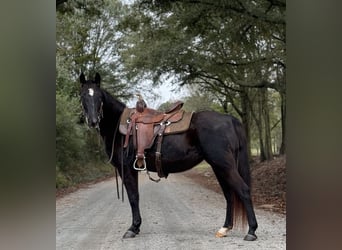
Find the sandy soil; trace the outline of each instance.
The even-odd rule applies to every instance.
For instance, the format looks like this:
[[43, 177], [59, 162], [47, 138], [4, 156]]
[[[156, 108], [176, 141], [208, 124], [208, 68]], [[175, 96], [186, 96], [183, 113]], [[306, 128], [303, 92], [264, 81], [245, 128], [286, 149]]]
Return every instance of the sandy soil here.
[[226, 238], [215, 238], [215, 232], [223, 225], [225, 214], [225, 200], [221, 194], [199, 184], [196, 178], [188, 177], [183, 174], [174, 174], [158, 183], [150, 182], [144, 172], [139, 175], [140, 195], [140, 206], [143, 221], [140, 234], [134, 239], [123, 240], [122, 236], [131, 224], [131, 214], [127, 196], [124, 203], [117, 199], [114, 178], [83, 187], [56, 200], [56, 249], [78, 249], [82, 250], [107, 249], [194, 249], [198, 250], [203, 249], [286, 249], [286, 220], [285, 215], [260, 209], [255, 209], [259, 227], [256, 232], [258, 239], [252, 243], [242, 240], [247, 231], [237, 228], [233, 229]]

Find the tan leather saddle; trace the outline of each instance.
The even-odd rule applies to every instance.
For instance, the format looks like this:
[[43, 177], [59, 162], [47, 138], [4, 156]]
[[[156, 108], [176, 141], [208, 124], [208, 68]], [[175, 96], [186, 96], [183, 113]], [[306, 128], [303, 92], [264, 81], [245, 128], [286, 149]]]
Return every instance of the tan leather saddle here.
[[155, 164], [159, 177], [165, 177], [161, 165], [161, 147], [164, 134], [165, 135], [184, 132], [189, 128], [193, 112], [186, 112], [182, 110], [183, 102], [179, 101], [172, 105], [170, 109], [164, 112], [148, 108], [145, 108], [139, 112], [137, 108], [125, 108], [121, 116], [119, 129], [120, 133], [125, 135], [124, 149], [128, 147], [130, 135], [133, 137], [133, 144], [136, 150], [136, 158], [133, 167], [137, 170], [146, 170], [145, 150], [151, 148], [158, 136], [157, 145]]

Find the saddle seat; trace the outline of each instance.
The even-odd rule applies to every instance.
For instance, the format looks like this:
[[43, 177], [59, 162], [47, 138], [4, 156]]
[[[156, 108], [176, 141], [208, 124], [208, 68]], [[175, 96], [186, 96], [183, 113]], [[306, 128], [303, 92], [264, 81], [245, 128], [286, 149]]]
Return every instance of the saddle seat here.
[[171, 105], [171, 106], [167, 111], [163, 112], [149, 108], [146, 108], [142, 111], [144, 112], [139, 112], [140, 114], [137, 120], [136, 121], [137, 123], [141, 122], [146, 124], [147, 123], [158, 123], [162, 121], [168, 114], [173, 114], [181, 109], [184, 103], [180, 101], [178, 101]]
[[121, 116], [119, 129], [120, 133], [125, 134], [125, 141], [123, 147], [127, 148], [129, 144], [129, 139], [132, 135], [134, 148], [136, 149], [136, 159], [133, 165], [134, 169], [139, 170], [146, 170], [145, 154], [145, 150], [151, 148], [154, 143], [158, 135], [156, 155], [156, 166], [159, 177], [165, 177], [165, 176], [161, 168], [161, 146], [164, 133], [165, 134], [179, 133], [186, 131], [189, 127], [192, 115], [193, 114], [182, 110], [183, 102], [179, 101], [170, 106], [172, 107], [165, 112], [163, 112], [145, 107], [142, 112], [138, 112], [136, 108], [126, 108]]

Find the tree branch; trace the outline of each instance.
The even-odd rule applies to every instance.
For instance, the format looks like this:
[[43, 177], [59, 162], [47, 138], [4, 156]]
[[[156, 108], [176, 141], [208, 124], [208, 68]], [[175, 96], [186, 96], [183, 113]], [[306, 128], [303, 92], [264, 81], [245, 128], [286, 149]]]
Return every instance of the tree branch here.
[[[178, 2], [188, 4], [202, 4], [202, 5], [214, 7], [219, 10], [219, 9], [227, 11], [231, 11], [251, 17], [254, 19], [256, 19], [264, 21], [268, 23], [275, 24], [281, 24], [285, 25], [286, 23], [285, 19], [283, 16], [279, 17], [274, 17], [266, 14], [259, 11], [249, 9], [243, 1], [237, 0], [237, 2], [240, 6], [240, 8], [235, 6], [229, 1], [224, 2], [220, 1], [216, 1], [194, 0], [168, 0], [170, 1], [162, 0], [158, 0], [160, 1], [155, 1], [160, 5], [164, 4], [162, 3], [167, 4], [167, 2], [172, 3]], [[270, 0], [271, 4], [280, 8], [281, 8], [285, 9], [286, 5], [282, 0]]]

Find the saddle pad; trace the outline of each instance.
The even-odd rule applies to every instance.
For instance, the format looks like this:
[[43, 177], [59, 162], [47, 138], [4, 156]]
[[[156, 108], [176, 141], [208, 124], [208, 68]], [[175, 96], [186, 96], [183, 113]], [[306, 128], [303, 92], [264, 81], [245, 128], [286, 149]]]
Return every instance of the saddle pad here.
[[180, 121], [172, 123], [168, 126], [165, 129], [164, 133], [165, 135], [179, 133], [187, 131], [189, 129], [193, 113], [194, 112], [184, 112], [183, 117]]
[[[184, 112], [183, 110], [182, 115], [182, 119], [176, 122], [173, 121], [170, 125], [166, 127], [164, 134], [172, 134], [184, 132], [189, 128], [193, 112]], [[127, 121], [128, 121], [130, 116], [135, 112], [135, 108], [125, 108], [121, 116], [120, 121], [119, 130], [121, 134], [126, 135], [127, 133], [127, 129], [128, 125]], [[160, 125], [155, 125], [154, 127], [154, 131], [156, 131], [159, 129]]]
[[120, 120], [119, 130], [120, 132], [121, 133], [125, 135], [127, 134], [127, 129], [129, 117], [134, 113], [135, 109], [129, 108], [125, 108], [121, 115]]

